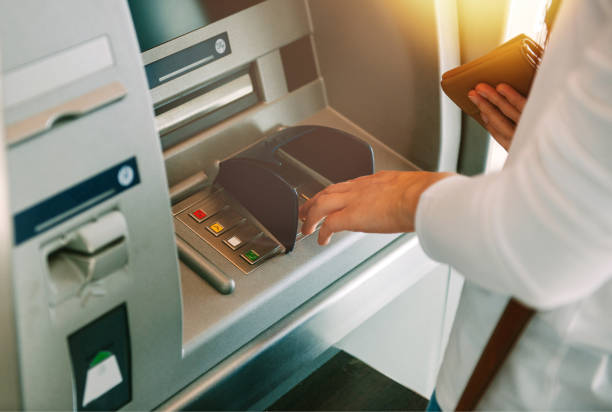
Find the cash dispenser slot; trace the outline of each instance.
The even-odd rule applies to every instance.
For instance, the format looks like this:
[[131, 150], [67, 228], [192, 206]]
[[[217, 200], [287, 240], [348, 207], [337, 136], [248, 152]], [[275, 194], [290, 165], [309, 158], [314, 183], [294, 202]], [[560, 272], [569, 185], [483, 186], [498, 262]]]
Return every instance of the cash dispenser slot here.
[[49, 303], [54, 306], [77, 294], [86, 284], [99, 280], [114, 273], [122, 268], [128, 263], [127, 236], [127, 225], [124, 217], [119, 211], [113, 211], [101, 217], [95, 221], [84, 225], [71, 232], [48, 245], [46, 249], [49, 279]]
[[155, 121], [157, 130], [160, 135], [166, 134], [198, 118], [205, 116], [250, 94], [254, 93], [254, 87], [249, 74], [247, 73], [239, 77], [221, 85], [178, 106], [157, 115]]
[[269, 258], [279, 254], [291, 252], [303, 236], [299, 230], [298, 209], [302, 203], [330, 184], [373, 173], [374, 168], [373, 151], [369, 144], [354, 136], [336, 129], [320, 126], [297, 126], [283, 129], [220, 163], [218, 174], [212, 186], [187, 198], [175, 206], [175, 220], [179, 255], [184, 262], [220, 292], [225, 294], [233, 292], [236, 283], [206, 259], [202, 241], [215, 249], [247, 275]]

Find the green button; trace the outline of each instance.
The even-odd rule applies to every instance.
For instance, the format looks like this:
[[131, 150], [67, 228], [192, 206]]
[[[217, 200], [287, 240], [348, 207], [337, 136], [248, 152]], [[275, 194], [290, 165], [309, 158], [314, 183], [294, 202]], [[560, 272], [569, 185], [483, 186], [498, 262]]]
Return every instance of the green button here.
[[254, 262], [258, 260], [260, 257], [260, 255], [254, 250], [252, 249], [247, 252], [243, 255], [251, 262]]

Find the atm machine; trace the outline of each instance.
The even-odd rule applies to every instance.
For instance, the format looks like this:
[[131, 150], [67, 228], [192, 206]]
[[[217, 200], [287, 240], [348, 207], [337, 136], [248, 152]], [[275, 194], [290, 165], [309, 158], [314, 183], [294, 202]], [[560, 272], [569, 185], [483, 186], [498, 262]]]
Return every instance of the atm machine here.
[[440, 72], [459, 63], [454, 37], [443, 29], [455, 25], [452, 2], [376, 0], [233, 0], [70, 0], [58, 4], [36, 0], [0, 4], [4, 135], [0, 159], [1, 219], [0, 269], [3, 406], [11, 408], [92, 410], [145, 409], [244, 409], [267, 406], [261, 403], [316, 363], [334, 344], [437, 266], [422, 253], [414, 234], [338, 233], [328, 247], [317, 246], [316, 235], [302, 236], [297, 218], [298, 206], [327, 185], [380, 170], [455, 170], [458, 150], [459, 114], [438, 92]]

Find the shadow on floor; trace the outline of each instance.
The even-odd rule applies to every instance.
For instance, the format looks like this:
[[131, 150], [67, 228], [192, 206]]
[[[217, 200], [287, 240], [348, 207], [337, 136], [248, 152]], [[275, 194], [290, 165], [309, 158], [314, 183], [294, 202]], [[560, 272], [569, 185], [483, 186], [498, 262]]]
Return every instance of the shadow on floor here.
[[340, 352], [265, 410], [272, 411], [375, 411], [425, 410], [428, 400], [401, 385], [380, 373], [359, 360], [344, 352]]

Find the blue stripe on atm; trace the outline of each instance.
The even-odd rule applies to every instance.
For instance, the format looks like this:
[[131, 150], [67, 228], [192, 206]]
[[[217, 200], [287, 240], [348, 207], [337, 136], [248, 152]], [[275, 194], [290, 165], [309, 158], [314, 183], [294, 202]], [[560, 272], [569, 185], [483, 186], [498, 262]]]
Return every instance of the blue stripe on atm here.
[[140, 178], [136, 158], [132, 157], [104, 171], [18, 213], [14, 217], [14, 240], [16, 246], [29, 239], [42, 233], [120, 193], [140, 183]]
[[[150, 90], [165, 82], [188, 73], [214, 61], [231, 54], [231, 48], [227, 31], [158, 60], [151, 63], [145, 66], [145, 70]], [[225, 43], [225, 50], [220, 54], [215, 48], [215, 42], [220, 39]], [[207, 57], [211, 57], [211, 60], [202, 60]], [[199, 61], [203, 62], [200, 64], [193, 64]], [[178, 73], [175, 75], [169, 75], [173, 73]], [[192, 63], [193, 67], [189, 67]]]

